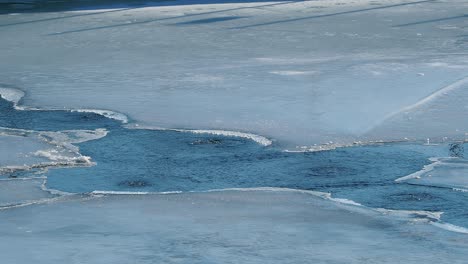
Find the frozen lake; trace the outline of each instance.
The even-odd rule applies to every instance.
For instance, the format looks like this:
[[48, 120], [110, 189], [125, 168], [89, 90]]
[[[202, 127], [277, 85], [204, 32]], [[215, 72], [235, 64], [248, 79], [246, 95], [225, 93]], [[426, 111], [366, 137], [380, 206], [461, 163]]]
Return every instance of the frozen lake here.
[[[217, 4], [207, 4], [214, 1], [182, 1], [123, 5], [123, 2], [96, 4], [92, 7], [78, 5], [71, 11], [65, 7], [54, 12], [47, 12], [47, 6], [38, 10], [46, 12], [8, 13], [0, 16], [0, 28], [2, 36], [0, 59], [0, 83], [26, 91], [24, 105], [41, 108], [108, 109], [125, 113], [136, 122], [151, 126], [204, 129], [210, 128], [248, 131], [281, 140], [294, 146], [325, 143], [330, 141], [343, 143], [356, 140], [420, 138], [463, 135], [467, 128], [459, 119], [466, 111], [442, 100], [462, 100], [465, 95], [467, 62], [466, 43], [466, 1], [289, 1], [267, 2], [228, 1]], [[460, 87], [425, 101], [430, 94], [453, 84]], [[420, 102], [418, 108], [405, 109]], [[433, 125], [444, 121], [444, 126]], [[419, 111], [425, 107], [432, 111]], [[451, 117], [455, 111], [458, 118]]]
[[468, 250], [468, 182], [465, 176], [468, 166], [465, 151], [468, 76], [467, 29], [468, 0], [387, 1], [210, 1], [72, 1], [59, 3], [37, 2], [11, 3], [0, 0], [0, 141], [0, 225], [2, 257], [7, 263], [282, 263], [465, 263]]

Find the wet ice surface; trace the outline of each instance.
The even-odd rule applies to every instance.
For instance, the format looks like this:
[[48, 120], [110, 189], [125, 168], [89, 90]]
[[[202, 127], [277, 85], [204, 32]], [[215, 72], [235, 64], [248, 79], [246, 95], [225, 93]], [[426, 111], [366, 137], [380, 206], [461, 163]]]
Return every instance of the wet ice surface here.
[[88, 199], [70, 198], [66, 201], [4, 211], [0, 211], [0, 228], [2, 237], [9, 237], [0, 241], [3, 261], [19, 263], [47, 263], [78, 262], [85, 260], [89, 263], [276, 263], [370, 263], [403, 262], [407, 263], [436, 262], [465, 263], [467, 235], [451, 234], [449, 239], [444, 231], [410, 218], [398, 220], [378, 214], [338, 205], [309, 194], [291, 192], [247, 191], [227, 191], [210, 193], [166, 195], [139, 195], [109, 196]]
[[[423, 108], [432, 110], [420, 117], [420, 113], [398, 113], [407, 107], [417, 103], [433, 93], [466, 77], [467, 64], [466, 43], [466, 1], [312, 1], [266, 2], [230, 1], [207, 5], [215, 1], [179, 1], [125, 6], [116, 4], [106, 7], [107, 1], [89, 8], [77, 6], [75, 10], [62, 12], [32, 12], [0, 16], [1, 35], [0, 83], [24, 89], [27, 93], [24, 104], [39, 107], [111, 109], [125, 113], [138, 122], [165, 127], [210, 128], [248, 131], [282, 140], [294, 146], [329, 142], [351, 142], [357, 139], [419, 138], [462, 135], [468, 129], [459, 117], [466, 114], [466, 107], [448, 92], [450, 103], [426, 102]], [[385, 126], [386, 120], [393, 121], [391, 126]], [[429, 122], [431, 116], [438, 122]]]

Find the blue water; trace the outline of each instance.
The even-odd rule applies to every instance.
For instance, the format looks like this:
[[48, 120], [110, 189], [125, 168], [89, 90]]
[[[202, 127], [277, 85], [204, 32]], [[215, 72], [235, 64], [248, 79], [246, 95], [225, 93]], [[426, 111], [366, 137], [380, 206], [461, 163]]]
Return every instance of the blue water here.
[[201, 191], [227, 188], [278, 187], [330, 192], [335, 197], [350, 199], [367, 206], [378, 208], [413, 210], [444, 211], [443, 220], [458, 225], [468, 227], [468, 213], [465, 209], [468, 205], [468, 193], [457, 192], [450, 189], [411, 185], [406, 183], [396, 183], [395, 179], [413, 173], [429, 163], [428, 157], [448, 155], [448, 146], [423, 146], [419, 144], [385, 144], [369, 146], [359, 146], [319, 152], [294, 153], [284, 152], [280, 145], [265, 147], [246, 139], [231, 137], [196, 134], [185, 132], [130, 129], [121, 126], [120, 122], [92, 113], [74, 113], [67, 111], [18, 111], [13, 108], [11, 103], [0, 99], [0, 126], [21, 129], [56, 131], [61, 130], [106, 128], [110, 133], [103, 138], [78, 144], [83, 155], [90, 156], [98, 165], [90, 167], [60, 168], [50, 170], [47, 174], [49, 188], [78, 193], [84, 193], [96, 190], [109, 191]]

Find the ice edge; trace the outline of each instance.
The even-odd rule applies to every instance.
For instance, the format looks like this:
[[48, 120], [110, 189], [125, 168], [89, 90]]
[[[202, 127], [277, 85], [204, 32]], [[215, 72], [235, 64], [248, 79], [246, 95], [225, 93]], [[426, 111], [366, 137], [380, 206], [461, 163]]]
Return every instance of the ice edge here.
[[25, 96], [25, 92], [19, 89], [15, 88], [10, 88], [0, 87], [0, 97], [14, 104], [14, 108], [18, 110], [44, 111], [55, 111], [60, 110], [65, 111], [87, 113], [94, 113], [103, 116], [107, 118], [116, 120], [121, 122], [125, 124], [129, 122], [129, 120], [127, 116], [121, 113], [109, 110], [93, 109], [53, 109], [55, 108], [47, 109], [36, 108], [24, 106], [20, 106], [19, 103], [24, 96]]

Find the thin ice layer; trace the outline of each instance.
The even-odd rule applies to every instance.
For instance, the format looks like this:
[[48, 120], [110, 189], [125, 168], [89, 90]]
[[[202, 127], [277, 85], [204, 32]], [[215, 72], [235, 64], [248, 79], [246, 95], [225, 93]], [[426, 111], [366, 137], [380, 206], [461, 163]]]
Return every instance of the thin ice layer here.
[[[246, 131], [302, 145], [330, 142], [349, 143], [364, 135], [374, 139], [394, 138], [392, 127], [398, 126], [398, 136], [412, 138], [425, 136], [405, 127], [433, 128], [430, 118], [414, 118], [411, 123], [399, 123], [367, 135], [391, 114], [400, 111], [448, 85], [466, 76], [467, 63], [466, 44], [466, 1], [402, 1], [396, 0], [374, 1], [289, 1], [269, 2], [253, 1], [230, 3], [223, 1], [176, 1], [103, 9], [105, 3], [92, 2], [99, 7], [82, 6], [73, 11], [58, 8], [59, 12], [24, 13], [0, 15], [2, 35], [0, 62], [0, 82], [24, 89], [27, 93], [23, 103], [30, 106], [75, 109], [109, 109], [127, 114], [134, 120], [145, 125], [165, 127]], [[464, 108], [464, 102], [449, 100], [451, 107], [436, 117], [451, 134], [464, 134], [465, 126], [456, 127], [463, 119], [446, 117]], [[433, 132], [438, 136], [444, 136], [446, 130]]]
[[34, 155], [35, 152], [46, 149], [52, 147], [38, 138], [33, 136], [7, 135], [0, 135], [0, 167], [11, 166], [15, 166], [15, 167], [35, 164], [47, 161], [45, 158]]
[[4, 262], [25, 263], [57, 263], [81, 261], [85, 258], [88, 263], [281, 263], [394, 263], [402, 262], [407, 263], [435, 262], [442, 263], [465, 263], [468, 243], [466, 235], [450, 233], [451, 239], [446, 239], [446, 233], [424, 221], [394, 220], [375, 212], [337, 204], [308, 194], [295, 192], [241, 191], [165, 195], [115, 195], [85, 200], [79, 199], [0, 211], [0, 231], [3, 238], [0, 242]]
[[44, 186], [45, 179], [41, 178], [26, 178], [22, 179], [4, 179], [0, 180], [0, 208], [6, 206], [15, 205], [32, 202], [55, 197], [54, 195], [44, 189], [43, 184]]
[[464, 191], [468, 191], [468, 161], [463, 159], [453, 158], [441, 158], [437, 159], [433, 159], [433, 163], [427, 166], [422, 170], [397, 180], [401, 182], [407, 182], [413, 184], [452, 188], [458, 189]]

